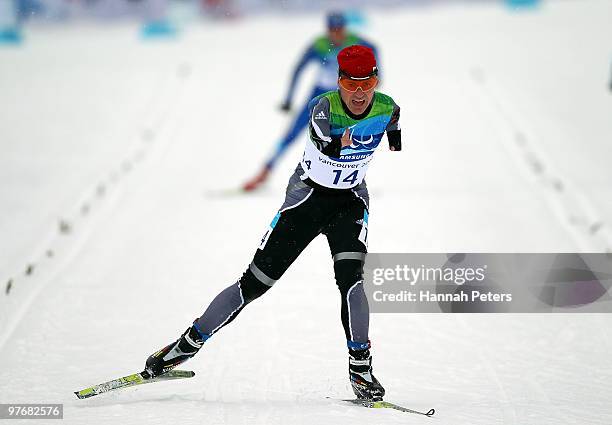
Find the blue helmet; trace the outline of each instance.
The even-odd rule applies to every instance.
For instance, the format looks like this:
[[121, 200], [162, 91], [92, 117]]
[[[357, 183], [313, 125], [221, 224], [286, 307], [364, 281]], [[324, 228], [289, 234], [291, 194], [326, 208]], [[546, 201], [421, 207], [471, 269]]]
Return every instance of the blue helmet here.
[[344, 28], [346, 24], [346, 19], [343, 13], [335, 11], [336, 12], [329, 12], [327, 16], [327, 28], [329, 29], [333, 29]]

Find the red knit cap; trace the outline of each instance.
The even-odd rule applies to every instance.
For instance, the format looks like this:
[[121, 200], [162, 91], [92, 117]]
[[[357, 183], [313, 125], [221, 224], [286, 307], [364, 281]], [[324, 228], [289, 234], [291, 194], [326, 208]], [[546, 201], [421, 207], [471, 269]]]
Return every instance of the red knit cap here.
[[337, 58], [339, 66], [339, 72], [345, 74], [350, 77], [359, 78], [365, 78], [376, 73], [376, 61], [373, 50], [371, 48], [361, 45], [352, 45], [341, 50], [338, 54]]

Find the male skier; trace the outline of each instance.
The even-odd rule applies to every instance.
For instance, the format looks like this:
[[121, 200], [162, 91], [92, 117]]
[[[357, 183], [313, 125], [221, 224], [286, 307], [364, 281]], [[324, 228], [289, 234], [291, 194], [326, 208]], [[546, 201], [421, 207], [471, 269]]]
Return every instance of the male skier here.
[[378, 84], [376, 60], [371, 48], [355, 44], [340, 51], [338, 57], [337, 89], [318, 96], [309, 103], [310, 115], [309, 136], [302, 159], [289, 181], [285, 201], [271, 223], [258, 248], [252, 261], [240, 279], [217, 295], [201, 317], [197, 318], [179, 339], [153, 354], [146, 361], [145, 372], [150, 378], [165, 373], [194, 356], [208, 339], [237, 316], [246, 305], [270, 289], [311, 241], [321, 233], [327, 237], [334, 263], [335, 279], [341, 294], [341, 320], [344, 328], [349, 354], [349, 378], [354, 392], [359, 399], [381, 400], [386, 391], [372, 373], [372, 360], [368, 335], [369, 309], [363, 286], [363, 264], [367, 250], [369, 197], [364, 177], [375, 150], [386, 132], [391, 150], [401, 150], [401, 136], [399, 124], [399, 108], [390, 97], [374, 90]]
[[[309, 46], [300, 59], [293, 73], [286, 97], [280, 108], [286, 112], [290, 111], [295, 88], [299, 77], [308, 63], [314, 62], [320, 65], [315, 85], [308, 100], [312, 99], [337, 87], [337, 55], [340, 50], [345, 47], [358, 44], [372, 47], [377, 58], [376, 47], [362, 38], [346, 30], [346, 21], [344, 15], [338, 12], [332, 12], [327, 15], [327, 34], [319, 37]], [[288, 148], [292, 144], [307, 125], [309, 120], [308, 101], [301, 109], [285, 134], [278, 143], [274, 152], [268, 159], [261, 170], [251, 179], [243, 185], [242, 189], [246, 191], [256, 190], [268, 177], [276, 163]]]

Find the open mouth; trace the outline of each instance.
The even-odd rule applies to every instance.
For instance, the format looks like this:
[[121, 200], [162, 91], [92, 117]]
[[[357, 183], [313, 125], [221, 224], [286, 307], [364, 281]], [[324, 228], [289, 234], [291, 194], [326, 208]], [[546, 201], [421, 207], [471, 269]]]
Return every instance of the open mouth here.
[[360, 107], [364, 106], [366, 101], [365, 99], [352, 99], [353, 106], [354, 105]]

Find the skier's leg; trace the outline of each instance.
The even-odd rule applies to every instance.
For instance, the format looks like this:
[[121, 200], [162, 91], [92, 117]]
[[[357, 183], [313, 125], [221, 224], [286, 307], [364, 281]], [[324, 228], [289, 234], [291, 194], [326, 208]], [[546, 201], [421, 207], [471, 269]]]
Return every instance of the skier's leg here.
[[369, 309], [368, 302], [363, 287], [363, 279], [362, 275], [363, 259], [356, 259], [361, 255], [365, 260], [365, 254], [356, 251], [350, 253], [352, 259], [334, 259], [334, 267], [336, 282], [341, 295], [341, 319], [347, 340], [351, 344], [358, 346], [367, 346], [368, 340], [369, 318]]
[[280, 140], [276, 146], [274, 152], [266, 162], [265, 167], [268, 170], [272, 170], [278, 161], [289, 147], [296, 139], [302, 130], [305, 128], [309, 121], [309, 116], [308, 103], [306, 103], [298, 114], [285, 134]]
[[224, 326], [232, 321], [242, 310], [245, 306], [268, 291], [296, 259], [307, 245], [318, 235], [320, 226], [316, 213], [307, 200], [294, 208], [288, 208], [277, 213], [262, 240], [251, 263], [239, 281], [222, 291], [213, 301], [201, 317], [195, 321], [194, 325], [205, 338], [210, 337]]
[[235, 283], [226, 288], [217, 295], [210, 304], [202, 316], [195, 320], [193, 324], [203, 338], [207, 339], [215, 333], [222, 327], [231, 322], [242, 310], [250, 302], [264, 294], [272, 286], [273, 282], [264, 282], [258, 279], [250, 269], [255, 266], [252, 263], [240, 279]]
[[281, 210], [275, 217], [271, 225], [247, 270], [237, 282], [225, 289], [215, 297], [202, 316], [194, 321], [193, 325], [176, 341], [153, 354], [147, 359], [145, 369], [152, 376], [156, 376], [172, 369], [195, 355], [202, 346], [204, 342], [224, 326], [234, 320], [246, 305], [269, 290], [295, 260], [306, 246], [319, 234], [323, 213], [320, 208], [314, 207], [316, 201], [311, 202], [312, 189], [305, 190], [300, 184], [292, 184], [290, 180], [286, 201]]
[[386, 392], [380, 383], [372, 373], [372, 358], [370, 354], [370, 344], [368, 335], [369, 327], [369, 306], [363, 287], [363, 266], [367, 250], [367, 228], [368, 214], [365, 201], [357, 196], [345, 207], [325, 229], [333, 259], [336, 282], [341, 294], [341, 318], [347, 340], [347, 344], [349, 351], [349, 377], [355, 395], [359, 398], [380, 400]]
[[252, 262], [249, 268], [237, 282], [220, 292], [212, 301], [202, 316], [196, 319], [193, 323], [178, 340], [153, 354], [147, 359], [145, 368], [151, 376], [156, 376], [172, 369], [195, 355], [207, 340], [221, 328], [232, 321], [248, 303], [262, 295], [272, 286], [273, 282], [265, 279], [258, 279], [253, 272], [256, 266]]
[[311, 99], [325, 92], [324, 88], [315, 87], [310, 96], [301, 109], [284, 135], [276, 146], [274, 152], [268, 159], [261, 170], [251, 179], [243, 185], [243, 190], [248, 191], [257, 190], [267, 179], [270, 173], [275, 166], [277, 161], [279, 160], [289, 147], [297, 138], [304, 128], [308, 125], [309, 119], [309, 113], [308, 104]]
[[369, 314], [368, 302], [363, 289], [363, 264], [365, 260], [367, 249], [367, 210], [362, 202], [355, 198], [342, 209], [326, 227], [324, 232], [327, 237], [334, 263], [335, 280], [341, 295], [341, 320], [348, 343], [357, 346], [366, 346], [368, 342]]
[[308, 108], [309, 101], [327, 91], [318, 86], [313, 88], [309, 98], [307, 100], [289, 128], [278, 144], [274, 153], [266, 163], [266, 168], [271, 170], [290, 145], [294, 142], [301, 132], [305, 129], [309, 122], [310, 112]]

